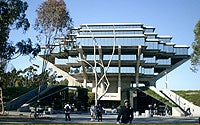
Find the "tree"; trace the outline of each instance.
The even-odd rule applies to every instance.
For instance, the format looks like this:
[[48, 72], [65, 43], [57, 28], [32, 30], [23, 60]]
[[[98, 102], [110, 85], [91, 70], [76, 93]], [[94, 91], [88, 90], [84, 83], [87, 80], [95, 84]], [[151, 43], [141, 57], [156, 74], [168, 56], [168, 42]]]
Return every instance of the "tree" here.
[[200, 65], [200, 19], [195, 26], [194, 30], [195, 40], [192, 44], [193, 52], [191, 55], [191, 60], [192, 68], [191, 68], [193, 72], [194, 70], [194, 72], [198, 71], [198, 67], [196, 67]]
[[9, 34], [11, 30], [18, 29], [22, 28], [25, 33], [29, 28], [30, 26], [30, 24], [27, 18], [26, 17], [25, 11], [27, 10], [28, 6], [27, 2], [23, 2], [20, 0], [1, 0], [0, 3], [0, 39], [0, 55], [1, 63], [2, 63], [9, 60], [13, 58], [12, 57], [13, 55], [18, 53], [21, 54], [27, 54], [25, 55], [32, 53], [35, 57], [40, 50], [38, 45], [37, 44], [35, 48], [32, 47], [32, 43], [30, 39], [29, 39], [26, 41], [23, 40], [19, 42], [15, 41], [18, 43], [15, 45], [13, 45], [13, 43], [8, 41], [9, 37]]
[[20, 0], [1, 0], [0, 3], [0, 47], [0, 73], [3, 74], [5, 70], [6, 64], [11, 60], [12, 60], [14, 55], [19, 54], [17, 57], [21, 55], [26, 55], [31, 54], [34, 56], [36, 56], [40, 51], [40, 47], [37, 43], [35, 47], [34, 48], [30, 39], [26, 40], [28, 41], [23, 40], [18, 42], [16, 41], [14, 42], [17, 42], [16, 45], [13, 45], [13, 42], [8, 40], [9, 38], [10, 31], [13, 30], [22, 28], [24, 32], [24, 33], [29, 29], [30, 25], [30, 24], [27, 18], [26, 17], [25, 11], [27, 10], [28, 6], [27, 2], [23, 2]]
[[[44, 60], [43, 61], [42, 73], [44, 73], [46, 71], [47, 61], [51, 53], [54, 48], [53, 44], [55, 44], [54, 41], [55, 38], [59, 36], [66, 36], [68, 32], [72, 25], [72, 20], [70, 17], [69, 13], [66, 9], [66, 5], [64, 1], [62, 0], [48, 0], [44, 2], [43, 2], [41, 6], [36, 10], [37, 12], [37, 18], [35, 22], [35, 30], [39, 32], [39, 34], [37, 37], [40, 43], [43, 39], [44, 41], [43, 45], [44, 43], [45, 48], [43, 56]], [[43, 81], [44, 84], [46, 81]], [[45, 78], [43, 79], [45, 80]]]
[[[27, 2], [23, 2], [20, 0], [0, 0], [0, 74], [2, 77], [5, 72], [5, 68], [7, 63], [12, 59], [15, 54], [24, 55], [33, 54], [31, 55], [36, 56], [40, 49], [39, 45], [35, 45], [37, 46], [34, 48], [30, 39], [29, 39], [26, 41], [23, 40], [19, 42], [15, 41], [18, 44], [14, 45], [13, 46], [13, 42], [8, 40], [9, 38], [10, 31], [14, 29], [18, 29], [22, 28], [25, 33], [28, 29], [29, 29], [30, 25], [25, 13], [28, 7], [28, 6]], [[1, 102], [2, 104], [2, 112], [4, 112], [3, 106], [3, 102]], [[3, 82], [2, 86], [4, 84]]]
[[13, 69], [12, 70], [5, 73], [1, 75], [2, 79], [1, 80], [3, 83], [2, 88], [5, 89], [11, 87], [30, 87], [34, 86], [30, 83], [32, 83], [31, 80], [30, 80], [26, 77], [27, 76], [22, 74], [24, 74], [29, 71], [25, 71], [30, 68], [26, 68], [24, 71], [20, 70], [18, 72], [15, 68]]
[[54, 39], [59, 36], [65, 36], [69, 33], [68, 32], [72, 25], [72, 20], [70, 17], [69, 13], [66, 9], [66, 5], [63, 0], [48, 0], [44, 2], [43, 2], [41, 6], [36, 10], [37, 12], [37, 16], [38, 16], [35, 22], [35, 30], [39, 32], [39, 34], [37, 37], [40, 42], [43, 40], [44, 40], [44, 44], [48, 50], [49, 51], [45, 50], [45, 54], [48, 55], [53, 49], [51, 45], [55, 44], [54, 43]]

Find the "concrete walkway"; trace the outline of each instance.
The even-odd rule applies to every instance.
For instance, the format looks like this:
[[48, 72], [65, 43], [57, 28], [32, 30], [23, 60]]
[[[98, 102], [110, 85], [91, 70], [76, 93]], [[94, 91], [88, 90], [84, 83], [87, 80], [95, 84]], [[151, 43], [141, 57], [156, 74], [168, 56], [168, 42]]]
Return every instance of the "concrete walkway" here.
[[[10, 110], [9, 115], [5, 116], [0, 116], [0, 123], [41, 123], [48, 124], [65, 123], [63, 124], [70, 123], [104, 123], [115, 124], [116, 122], [117, 115], [103, 115], [103, 121], [101, 122], [94, 121], [90, 121], [90, 117], [89, 113], [87, 113], [71, 114], [72, 121], [65, 121], [64, 116], [64, 114], [60, 113], [59, 114], [45, 115], [42, 117], [38, 119], [30, 118], [30, 113], [28, 112], [11, 112]], [[152, 117], [136, 116], [133, 121], [132, 123], [135, 124], [135, 123], [140, 124], [181, 124], [198, 124], [199, 122], [199, 118], [197, 117], [168, 117], [160, 116]]]

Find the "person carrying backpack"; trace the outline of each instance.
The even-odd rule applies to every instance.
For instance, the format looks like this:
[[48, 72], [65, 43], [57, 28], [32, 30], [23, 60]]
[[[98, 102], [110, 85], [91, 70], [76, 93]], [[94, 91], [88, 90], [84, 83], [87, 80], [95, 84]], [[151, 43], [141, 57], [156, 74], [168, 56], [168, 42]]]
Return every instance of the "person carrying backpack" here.
[[68, 120], [71, 121], [70, 115], [71, 109], [71, 107], [68, 102], [67, 105], [66, 103], [64, 107], [65, 115], [65, 120], [68, 121]]
[[103, 109], [100, 103], [96, 106], [96, 117], [99, 123], [100, 120], [102, 123], [102, 115]]

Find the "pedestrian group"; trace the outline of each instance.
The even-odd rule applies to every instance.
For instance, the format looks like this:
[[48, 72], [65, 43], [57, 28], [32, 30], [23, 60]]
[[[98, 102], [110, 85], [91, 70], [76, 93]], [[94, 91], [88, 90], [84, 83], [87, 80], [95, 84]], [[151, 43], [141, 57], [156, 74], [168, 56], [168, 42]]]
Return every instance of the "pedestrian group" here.
[[[123, 107], [122, 105], [120, 109], [116, 120], [117, 120], [117, 124], [121, 124], [119, 123], [123, 124], [132, 123], [133, 117], [133, 109], [130, 105], [128, 100], [125, 100], [124, 103]], [[95, 106], [93, 105], [91, 105], [90, 110], [91, 121], [93, 121], [97, 120], [98, 122], [102, 122], [102, 118], [103, 108], [100, 103], [99, 104]], [[67, 121], [71, 121], [70, 115], [71, 109], [71, 107], [69, 103], [66, 103], [64, 107], [65, 116], [65, 120]]]
[[[129, 101], [128, 100], [124, 100], [124, 102], [123, 106], [121, 106], [118, 112], [118, 115], [116, 120], [116, 124], [131, 124], [134, 117], [133, 113], [133, 109], [130, 105]], [[96, 105], [91, 105], [90, 110], [91, 121], [93, 121], [97, 120], [98, 122], [102, 122], [103, 118], [102, 120], [102, 114], [104, 109], [103, 108], [101, 104], [99, 102], [98, 105], [94, 106]], [[64, 107], [65, 115], [65, 120], [67, 121], [71, 121], [70, 115], [71, 109], [71, 107], [69, 103], [66, 103]], [[156, 104], [152, 105], [154, 106], [150, 105], [149, 106], [150, 112], [149, 112], [152, 116], [155, 113], [153, 109], [153, 106], [156, 110]], [[166, 115], [168, 115], [168, 106], [165, 106]], [[190, 113], [190, 109], [188, 108], [186, 108], [186, 111]]]

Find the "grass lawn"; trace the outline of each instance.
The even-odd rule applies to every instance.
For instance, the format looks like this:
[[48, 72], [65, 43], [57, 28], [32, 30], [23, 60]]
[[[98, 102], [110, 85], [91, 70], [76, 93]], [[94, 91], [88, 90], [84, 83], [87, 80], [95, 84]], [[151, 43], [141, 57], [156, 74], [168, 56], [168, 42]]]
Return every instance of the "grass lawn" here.
[[200, 106], [200, 90], [173, 90], [173, 92], [174, 92], [185, 99], [191, 102], [194, 102], [192, 103], [198, 106]]

